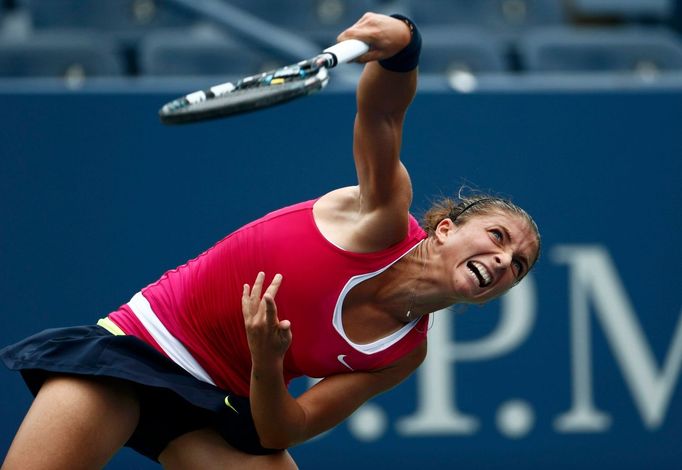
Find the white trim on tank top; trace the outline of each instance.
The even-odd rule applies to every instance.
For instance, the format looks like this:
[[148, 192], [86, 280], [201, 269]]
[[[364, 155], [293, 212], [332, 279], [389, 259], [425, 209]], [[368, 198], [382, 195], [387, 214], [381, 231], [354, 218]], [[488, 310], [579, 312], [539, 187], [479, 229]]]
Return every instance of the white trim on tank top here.
[[356, 350], [365, 354], [373, 354], [384, 350], [395, 344], [405, 337], [419, 322], [419, 318], [407, 324], [397, 331], [385, 337], [370, 343], [364, 344], [355, 343], [347, 336], [343, 327], [342, 312], [343, 303], [347, 295], [353, 287], [366, 280], [379, 275], [405, 256], [418, 247], [422, 242], [422, 240], [409, 249], [395, 260], [386, 266], [376, 271], [351, 277], [346, 284], [339, 295], [334, 310], [332, 321], [334, 328], [347, 343]]
[[174, 362], [190, 374], [199, 380], [210, 384], [215, 385], [214, 381], [179, 340], [170, 333], [156, 315], [147, 299], [143, 296], [142, 292], [138, 292], [132, 298], [127, 305], [148, 332], [161, 348], [170, 358]]

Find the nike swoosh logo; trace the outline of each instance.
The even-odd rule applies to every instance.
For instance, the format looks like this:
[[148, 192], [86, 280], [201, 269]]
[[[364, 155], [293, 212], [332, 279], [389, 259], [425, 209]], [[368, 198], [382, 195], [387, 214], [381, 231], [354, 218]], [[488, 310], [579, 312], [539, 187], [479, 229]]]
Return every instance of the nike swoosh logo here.
[[355, 370], [345, 361], [345, 359], [346, 355], [341, 354], [337, 356], [338, 361], [350, 370], [353, 371]]
[[239, 413], [235, 407], [229, 402], [230, 397], [231, 396], [227, 395], [224, 401], [226, 406], [227, 406], [231, 409], [236, 413], [239, 414]]

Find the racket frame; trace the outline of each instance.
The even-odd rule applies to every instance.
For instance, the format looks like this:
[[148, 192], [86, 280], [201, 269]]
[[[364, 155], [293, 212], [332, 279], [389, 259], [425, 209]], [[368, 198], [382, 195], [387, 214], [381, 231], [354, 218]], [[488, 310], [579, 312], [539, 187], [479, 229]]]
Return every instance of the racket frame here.
[[164, 124], [177, 124], [193, 122], [239, 114], [264, 108], [287, 102], [323, 89], [329, 81], [328, 69], [335, 68], [338, 64], [350, 62], [369, 50], [369, 46], [361, 41], [353, 39], [337, 43], [313, 58], [273, 70], [245, 77], [235, 82], [225, 82], [206, 89], [193, 92], [166, 103], [159, 111], [159, 117]]

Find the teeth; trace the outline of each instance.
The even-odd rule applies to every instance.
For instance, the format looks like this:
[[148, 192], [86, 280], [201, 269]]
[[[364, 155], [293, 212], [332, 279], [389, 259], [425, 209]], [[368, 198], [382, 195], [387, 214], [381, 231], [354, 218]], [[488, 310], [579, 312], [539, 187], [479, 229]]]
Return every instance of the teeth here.
[[485, 266], [478, 262], [474, 261], [472, 262], [476, 268], [477, 268], [480, 274], [483, 279], [483, 286], [484, 286], [488, 285], [491, 281], [491, 276]]
[[484, 265], [476, 261], [471, 261], [468, 265], [468, 267], [476, 276], [479, 281], [480, 287], [484, 287], [490, 284], [492, 278], [490, 274]]

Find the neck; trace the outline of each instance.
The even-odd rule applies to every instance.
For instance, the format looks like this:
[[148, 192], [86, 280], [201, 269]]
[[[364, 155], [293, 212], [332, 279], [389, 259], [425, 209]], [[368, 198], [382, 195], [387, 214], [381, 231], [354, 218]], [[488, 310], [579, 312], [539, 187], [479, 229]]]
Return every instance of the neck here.
[[427, 238], [409, 254], [410, 260], [405, 270], [398, 275], [403, 279], [404, 291], [407, 295], [403, 298], [402, 311], [399, 307], [395, 311], [395, 316], [405, 323], [419, 319], [421, 316], [449, 307], [458, 302], [457, 298], [444, 294], [439, 282], [441, 275], [438, 271], [436, 262], [437, 258], [431, 238]]
[[393, 265], [387, 274], [389, 276], [378, 296], [379, 302], [386, 306], [392, 317], [402, 323], [408, 323], [417, 320], [423, 315], [430, 312], [424, 308], [425, 306], [421, 300], [425, 286], [425, 275], [428, 270], [428, 264], [429, 260], [427, 239], [423, 241], [410, 253], [401, 260]]

